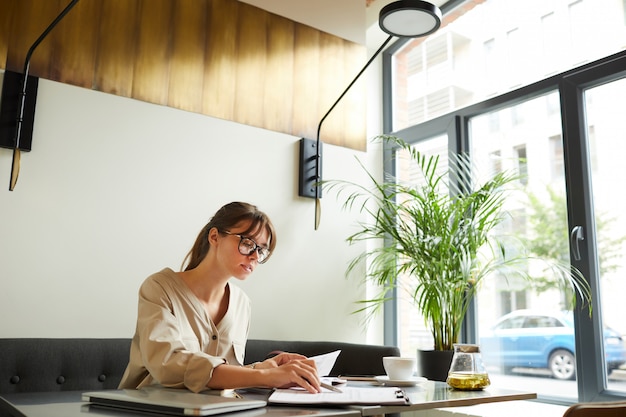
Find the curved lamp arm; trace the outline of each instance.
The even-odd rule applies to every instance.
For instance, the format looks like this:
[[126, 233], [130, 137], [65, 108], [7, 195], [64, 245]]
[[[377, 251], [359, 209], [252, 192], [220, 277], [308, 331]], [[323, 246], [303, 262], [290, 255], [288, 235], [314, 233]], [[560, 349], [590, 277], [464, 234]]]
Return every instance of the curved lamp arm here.
[[[316, 169], [315, 176], [316, 182], [321, 181], [321, 165], [320, 160], [321, 156], [320, 151], [320, 135], [321, 127], [324, 121], [359, 78], [390, 41], [393, 37], [393, 35], [389, 35], [388, 37], [373, 55], [341, 94], [322, 118], [319, 123], [317, 131], [316, 148], [316, 160], [315, 165]], [[315, 230], [318, 229], [321, 216], [320, 195], [319, 185], [316, 185], [315, 190]]]
[[372, 56], [319, 122], [317, 132], [315, 166], [315, 230], [318, 229], [321, 215], [320, 198], [321, 167], [320, 138], [320, 132], [322, 123], [348, 91], [394, 36], [412, 38], [425, 36], [433, 33], [438, 30], [441, 24], [442, 16], [441, 10], [436, 6], [426, 1], [420, 0], [397, 0], [381, 8], [379, 15], [379, 24], [381, 29], [390, 35]]
[[9, 190], [13, 192], [19, 175], [20, 167], [20, 162], [21, 152], [19, 147], [21, 138], [25, 104], [26, 98], [26, 91], [31, 58], [34, 51], [37, 47], [49, 33], [59, 22], [74, 6], [80, 0], [72, 0], [65, 8], [44, 31], [37, 39], [28, 50], [25, 61], [23, 73], [22, 89], [21, 90], [17, 116], [17, 121], [15, 137], [15, 145], [13, 152]]

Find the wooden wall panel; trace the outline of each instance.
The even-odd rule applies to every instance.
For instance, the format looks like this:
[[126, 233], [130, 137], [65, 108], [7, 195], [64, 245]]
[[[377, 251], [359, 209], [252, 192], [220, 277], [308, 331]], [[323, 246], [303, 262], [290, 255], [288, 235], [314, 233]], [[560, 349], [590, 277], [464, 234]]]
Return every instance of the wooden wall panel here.
[[[17, 2], [11, 27], [12, 31], [9, 42], [10, 47], [7, 58], [7, 69], [17, 72], [23, 71], [27, 53], [31, 46], [67, 4], [58, 0], [53, 0], [42, 2], [38, 2], [31, 0], [22, 0]], [[52, 43], [47, 36], [35, 50], [31, 58], [29, 74], [35, 76], [51, 79], [48, 72], [52, 53]]]
[[163, 105], [167, 104], [171, 49], [171, 43], [173, 27], [173, 12], [174, 0], [141, 0], [136, 56], [134, 64], [132, 98]]
[[106, 0], [101, 3], [101, 13], [99, 21], [98, 50], [93, 81], [93, 88], [107, 93], [128, 97], [132, 95], [134, 67], [133, 63], [136, 54], [139, 23], [139, 14], [140, 0]]
[[[352, 88], [348, 91], [337, 109], [339, 115], [343, 118], [344, 134], [339, 138], [335, 144], [339, 146], [354, 148], [358, 144], [363, 144], [363, 150], [367, 142], [366, 122], [364, 123], [365, 117], [367, 110], [367, 81], [369, 68], [356, 82]], [[345, 89], [366, 63], [369, 58], [364, 56], [363, 51], [352, 48], [344, 48], [344, 63], [352, 63], [352, 69], [349, 65], [343, 73], [343, 89]], [[376, 65], [375, 61], [372, 66]]]
[[96, 29], [99, 22], [100, 10], [102, 2], [98, 1], [79, 1], [55, 27], [50, 33], [44, 42], [48, 41], [52, 43], [53, 52], [50, 57], [48, 75], [52, 79], [62, 82], [88, 88], [92, 88], [96, 53], [98, 49], [98, 31], [94, 29], [94, 21]]
[[[343, 79], [342, 75], [344, 70], [343, 63], [343, 40], [325, 33], [321, 33], [320, 38], [320, 51], [318, 77], [316, 83], [320, 89], [320, 98], [318, 110], [319, 120], [327, 112], [343, 91], [347, 86]], [[342, 135], [344, 129], [342, 116], [334, 109], [323, 123], [320, 136], [323, 141], [328, 141], [333, 142], [338, 140]], [[343, 100], [339, 103], [343, 104]]]
[[267, 41], [266, 37], [269, 13], [265, 12], [259, 13], [260, 9], [243, 3], [239, 3], [238, 30], [235, 100], [234, 116], [236, 120], [248, 125], [259, 126], [264, 126], [264, 111], [263, 107], [264, 101], [264, 78], [266, 73]]
[[207, 0], [177, 0], [174, 12], [174, 26], [169, 85], [168, 106], [198, 113], [202, 113], [202, 102], [205, 56], [207, 5]]
[[3, 6], [0, 13], [0, 67], [6, 67], [7, 58], [9, 43], [9, 36], [11, 32], [11, 23], [13, 20], [13, 11], [16, 3], [15, 0], [1, 0]]
[[235, 120], [234, 115], [235, 92], [237, 59], [237, 26], [239, 7], [239, 3], [231, 0], [212, 0], [209, 7], [208, 26], [209, 30], [207, 38], [205, 57], [205, 69], [203, 93], [203, 113], [227, 120]]
[[[31, 75], [111, 93], [307, 138], [315, 138], [320, 119], [365, 62], [365, 48], [244, 3], [233, 0], [83, 0], [78, 2], [40, 45], [31, 59]], [[0, 66], [18, 72], [23, 70], [26, 53], [32, 44], [68, 4], [71, 0], [0, 0]], [[322, 138], [325, 142], [365, 150], [365, 110], [361, 84], [361, 93], [349, 93], [325, 121]]]
[[319, 111], [319, 84], [320, 58], [319, 44], [320, 32], [307, 26], [297, 25], [295, 30], [294, 65], [294, 81], [293, 112], [292, 117], [294, 128], [294, 135], [312, 139], [316, 138], [318, 122], [322, 116]]
[[293, 76], [285, 76], [285, 74], [294, 74], [294, 33], [295, 27], [294, 22], [276, 15], [270, 15], [268, 25], [268, 38], [266, 72], [263, 80], [264, 86], [264, 100], [263, 107], [265, 114], [264, 121], [266, 129], [284, 132], [292, 132], [292, 125], [294, 78]]

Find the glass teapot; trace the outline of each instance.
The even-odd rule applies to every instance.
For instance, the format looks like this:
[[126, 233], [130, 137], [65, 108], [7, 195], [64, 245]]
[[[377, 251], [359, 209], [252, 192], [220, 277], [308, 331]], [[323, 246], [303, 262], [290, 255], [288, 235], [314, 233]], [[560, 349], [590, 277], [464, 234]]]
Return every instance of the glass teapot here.
[[463, 390], [480, 390], [490, 385], [490, 381], [482, 360], [479, 345], [473, 344], [454, 344], [454, 353], [447, 379], [447, 384], [456, 389]]

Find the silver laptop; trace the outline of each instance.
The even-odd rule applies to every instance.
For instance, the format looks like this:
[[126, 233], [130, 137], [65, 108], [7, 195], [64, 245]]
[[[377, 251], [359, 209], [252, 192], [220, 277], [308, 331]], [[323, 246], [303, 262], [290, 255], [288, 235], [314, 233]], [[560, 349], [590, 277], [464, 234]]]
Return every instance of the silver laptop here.
[[195, 393], [182, 389], [156, 388], [150, 387], [140, 389], [110, 390], [86, 392], [82, 393], [82, 400], [88, 402], [93, 406], [113, 408], [127, 410], [175, 415], [204, 416], [265, 407], [267, 401], [229, 397], [204, 393]]

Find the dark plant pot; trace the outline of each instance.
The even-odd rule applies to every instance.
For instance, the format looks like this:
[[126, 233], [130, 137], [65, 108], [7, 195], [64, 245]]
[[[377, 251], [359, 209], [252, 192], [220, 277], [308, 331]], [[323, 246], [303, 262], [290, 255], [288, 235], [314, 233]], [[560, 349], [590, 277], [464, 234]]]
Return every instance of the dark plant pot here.
[[453, 350], [442, 351], [434, 350], [425, 350], [417, 349], [417, 375], [422, 376], [430, 380], [441, 381], [445, 382], [446, 381], [451, 364], [454, 352]]

